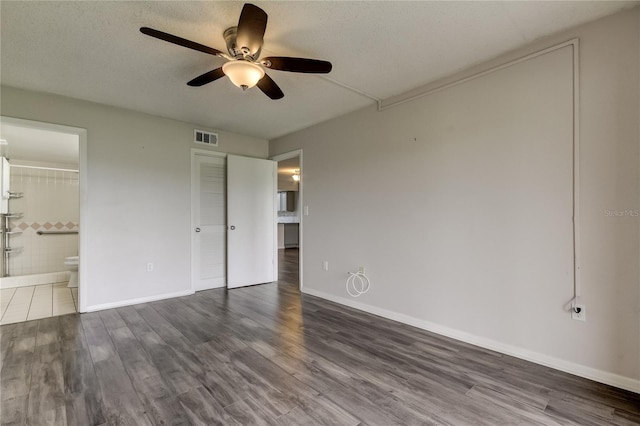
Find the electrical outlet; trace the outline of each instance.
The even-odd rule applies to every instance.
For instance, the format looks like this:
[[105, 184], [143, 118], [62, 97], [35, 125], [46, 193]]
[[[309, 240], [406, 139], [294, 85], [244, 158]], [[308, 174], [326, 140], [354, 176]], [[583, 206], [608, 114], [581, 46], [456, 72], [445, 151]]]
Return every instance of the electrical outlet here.
[[[571, 308], [571, 316], [573, 320], [582, 321], [586, 321], [586, 312], [585, 305], [576, 305]], [[580, 312], [575, 312], [578, 311]]]
[[329, 263], [326, 259], [324, 262], [323, 260], [323, 269], [324, 271], [328, 271], [329, 269]]
[[154, 264], [152, 263], [147, 263], [147, 272], [152, 272], [154, 268]]
[[304, 207], [304, 214], [305, 216], [309, 216], [309, 206], [307, 205], [305, 206]]

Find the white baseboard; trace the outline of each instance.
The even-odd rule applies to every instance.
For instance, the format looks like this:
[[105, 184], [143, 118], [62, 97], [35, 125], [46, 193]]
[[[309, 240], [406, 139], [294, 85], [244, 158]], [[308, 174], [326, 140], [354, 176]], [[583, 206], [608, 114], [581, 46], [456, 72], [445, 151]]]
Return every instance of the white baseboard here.
[[194, 294], [193, 290], [190, 289], [183, 291], [163, 294], [140, 298], [132, 299], [121, 301], [89, 306], [87, 307], [85, 312], [93, 312], [102, 310], [115, 308], [150, 302], [173, 298], [178, 297], [186, 296]]
[[484, 348], [522, 359], [605, 384], [637, 393], [640, 393], [640, 380], [596, 369], [532, 351], [482, 337], [396, 312], [363, 303], [317, 290], [304, 287], [303, 293], [321, 298], [375, 315], [396, 321]]

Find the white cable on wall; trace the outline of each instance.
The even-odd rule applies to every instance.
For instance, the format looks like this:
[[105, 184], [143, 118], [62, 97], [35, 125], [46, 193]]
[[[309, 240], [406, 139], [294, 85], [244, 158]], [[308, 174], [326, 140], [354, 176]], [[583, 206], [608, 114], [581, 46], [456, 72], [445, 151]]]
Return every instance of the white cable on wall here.
[[346, 290], [349, 295], [353, 297], [358, 297], [363, 294], [369, 291], [371, 287], [370, 279], [366, 276], [364, 272], [364, 268], [360, 268], [360, 269], [357, 273], [350, 272], [346, 282]]

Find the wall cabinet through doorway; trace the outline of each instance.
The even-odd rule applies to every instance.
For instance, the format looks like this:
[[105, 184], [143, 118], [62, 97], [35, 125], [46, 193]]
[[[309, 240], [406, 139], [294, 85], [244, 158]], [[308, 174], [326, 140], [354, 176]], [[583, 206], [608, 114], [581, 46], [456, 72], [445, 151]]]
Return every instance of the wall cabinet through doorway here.
[[292, 212], [296, 210], [296, 191], [279, 191], [278, 194], [278, 211], [285, 211]]

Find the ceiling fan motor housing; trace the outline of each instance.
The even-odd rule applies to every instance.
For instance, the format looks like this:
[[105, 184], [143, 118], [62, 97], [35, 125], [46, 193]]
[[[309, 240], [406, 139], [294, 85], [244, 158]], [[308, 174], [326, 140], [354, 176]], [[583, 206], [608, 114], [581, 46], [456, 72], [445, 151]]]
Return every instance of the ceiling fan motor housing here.
[[237, 59], [246, 59], [251, 61], [255, 61], [260, 56], [261, 48], [252, 56], [248, 48], [244, 48], [237, 46], [236, 38], [237, 36], [237, 26], [226, 28], [226, 30], [223, 33], [223, 37], [225, 41], [229, 54], [233, 57]]

